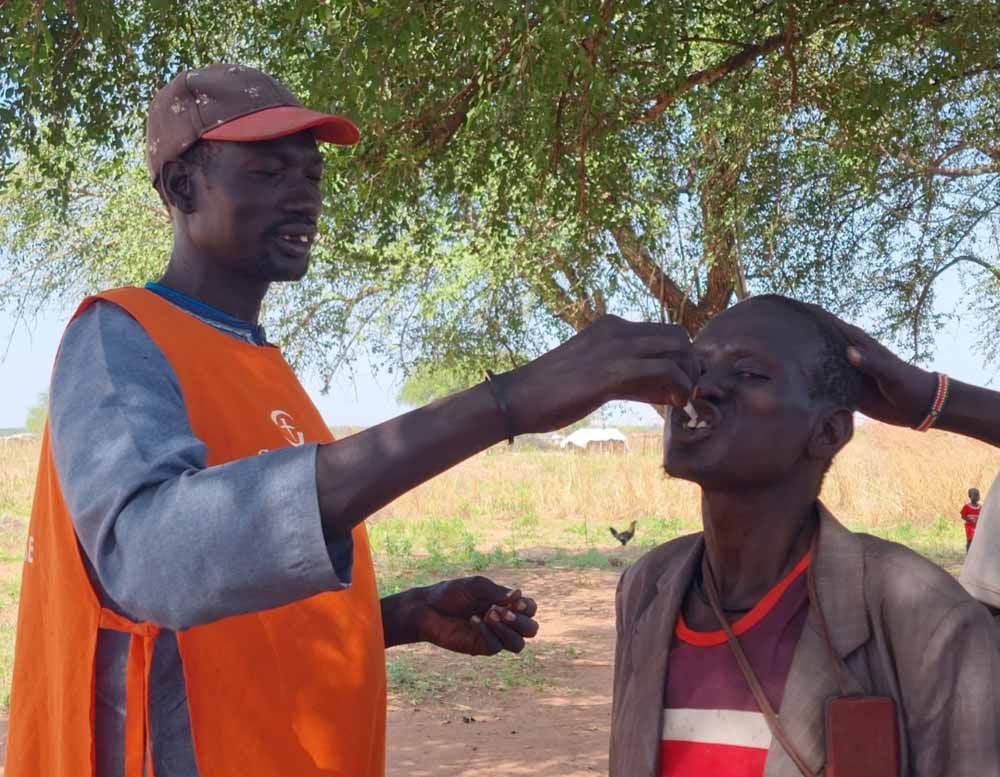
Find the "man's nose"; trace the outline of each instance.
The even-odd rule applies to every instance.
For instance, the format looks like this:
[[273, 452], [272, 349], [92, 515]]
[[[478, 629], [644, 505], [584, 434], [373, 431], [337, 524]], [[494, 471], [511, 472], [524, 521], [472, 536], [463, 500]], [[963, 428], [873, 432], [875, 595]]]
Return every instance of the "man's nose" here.
[[322, 198], [318, 188], [313, 182], [306, 181], [296, 186], [283, 200], [283, 209], [286, 213], [302, 217], [314, 223], [318, 220], [322, 206]]
[[719, 368], [713, 370], [711, 366], [703, 364], [699, 366], [699, 373], [692, 392], [692, 399], [703, 399], [711, 401], [720, 401], [724, 396], [724, 386], [722, 380], [722, 372]]

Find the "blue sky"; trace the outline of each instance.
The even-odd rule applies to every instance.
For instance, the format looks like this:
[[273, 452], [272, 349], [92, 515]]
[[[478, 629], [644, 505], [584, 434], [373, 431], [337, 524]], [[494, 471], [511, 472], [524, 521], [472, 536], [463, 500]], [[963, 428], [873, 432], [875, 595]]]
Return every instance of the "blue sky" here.
[[[0, 422], [0, 428], [23, 426], [29, 408], [35, 403], [39, 393], [46, 391], [60, 338], [72, 310], [53, 309], [28, 326], [22, 323], [12, 332], [13, 318], [0, 310]], [[359, 365], [354, 382], [344, 379], [337, 382], [326, 396], [320, 393], [320, 381], [313, 376], [305, 375], [303, 382], [329, 425], [371, 425], [392, 417], [407, 410], [395, 402], [396, 387], [390, 379], [375, 375], [364, 365]]]
[[[0, 427], [20, 427], [39, 393], [47, 390], [51, 368], [65, 323], [72, 311], [52, 309], [29, 326], [22, 323], [14, 330], [12, 317], [0, 311]], [[328, 423], [332, 425], [371, 425], [390, 418], [406, 410], [395, 402], [396, 388], [393, 378], [375, 374], [365, 365], [359, 365], [353, 381], [345, 378], [336, 382], [326, 396], [320, 393], [318, 379], [305, 374], [303, 382]], [[938, 333], [935, 358], [930, 366], [963, 381], [984, 384], [993, 380], [995, 371], [975, 353], [975, 333], [972, 329], [972, 321], [959, 318], [950, 322]], [[940, 279], [937, 291], [937, 311], [947, 313], [967, 307], [962, 301], [961, 267]], [[637, 405], [615, 407], [608, 417], [615, 422], [656, 422], [656, 415], [648, 408]]]

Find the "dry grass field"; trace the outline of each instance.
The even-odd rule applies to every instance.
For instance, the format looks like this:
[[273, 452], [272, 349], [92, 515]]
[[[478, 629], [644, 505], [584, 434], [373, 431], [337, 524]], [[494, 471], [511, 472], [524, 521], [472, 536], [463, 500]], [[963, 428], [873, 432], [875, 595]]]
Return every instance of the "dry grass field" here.
[[[500, 446], [472, 459], [397, 500], [372, 521], [371, 532], [381, 571], [386, 579], [424, 567], [436, 568], [449, 559], [473, 566], [503, 559], [561, 561], [599, 565], [617, 545], [608, 533], [609, 524], [620, 528], [637, 519], [639, 525], [633, 546], [649, 547], [701, 526], [697, 487], [665, 477], [659, 465], [659, 453], [593, 455], [509, 450]], [[963, 438], [939, 432], [920, 434], [875, 423], [864, 423], [829, 473], [822, 496], [828, 506], [849, 527], [903, 542], [947, 566], [961, 561], [965, 537], [957, 516], [971, 485], [985, 492], [1000, 469], [1000, 450]]]
[[[394, 502], [369, 523], [382, 589], [386, 592], [450, 576], [482, 572], [504, 582], [521, 584], [539, 600], [544, 632], [523, 655], [467, 661], [421, 646], [394, 650], [390, 655], [390, 774], [491, 775], [499, 764], [487, 757], [489, 743], [515, 729], [527, 736], [527, 717], [536, 722], [523, 747], [547, 750], [566, 732], [556, 751], [573, 757], [507, 763], [504, 774], [587, 775], [603, 769], [613, 627], [612, 600], [619, 569], [653, 545], [699, 528], [698, 489], [663, 475], [657, 453], [648, 444], [631, 454], [590, 455], [495, 447]], [[935, 431], [924, 435], [866, 422], [828, 476], [824, 492], [825, 503], [850, 527], [903, 542], [955, 572], [964, 553], [964, 533], [957, 515], [970, 485], [986, 491], [1000, 467], [1000, 450]], [[7, 705], [17, 602], [38, 445], [0, 445], [0, 705]], [[624, 550], [610, 537], [608, 526], [624, 527], [632, 520], [639, 522], [635, 540]], [[432, 762], [423, 757], [427, 742], [439, 742], [440, 758]], [[539, 703], [552, 713], [540, 729], [536, 715]]]

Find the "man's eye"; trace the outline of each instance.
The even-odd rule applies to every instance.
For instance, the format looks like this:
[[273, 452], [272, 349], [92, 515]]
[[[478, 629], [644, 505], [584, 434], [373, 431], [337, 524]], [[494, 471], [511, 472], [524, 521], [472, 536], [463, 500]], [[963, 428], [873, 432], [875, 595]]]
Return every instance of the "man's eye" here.
[[758, 373], [750, 371], [745, 370], [741, 370], [737, 372], [737, 376], [742, 379], [749, 380], [767, 380], [768, 376]]

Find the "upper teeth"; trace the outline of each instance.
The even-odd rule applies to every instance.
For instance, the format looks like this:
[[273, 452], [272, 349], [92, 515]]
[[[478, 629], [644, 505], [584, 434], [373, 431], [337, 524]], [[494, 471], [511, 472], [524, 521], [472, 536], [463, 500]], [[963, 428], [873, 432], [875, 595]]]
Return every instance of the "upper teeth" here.
[[687, 422], [686, 427], [690, 429], [697, 429], [706, 428], [710, 425], [705, 421], [699, 419], [697, 412], [690, 401], [684, 406], [684, 412], [688, 415], [690, 420]]
[[292, 235], [286, 234], [281, 236], [287, 240], [298, 241], [304, 243], [309, 243], [309, 238], [305, 235]]

